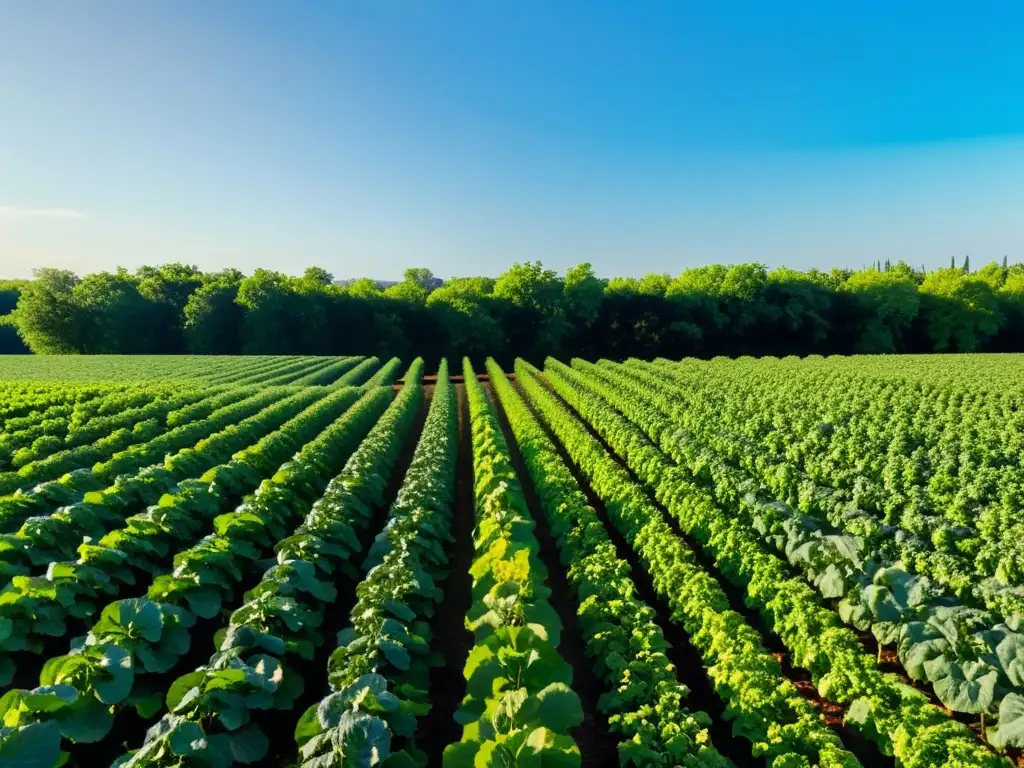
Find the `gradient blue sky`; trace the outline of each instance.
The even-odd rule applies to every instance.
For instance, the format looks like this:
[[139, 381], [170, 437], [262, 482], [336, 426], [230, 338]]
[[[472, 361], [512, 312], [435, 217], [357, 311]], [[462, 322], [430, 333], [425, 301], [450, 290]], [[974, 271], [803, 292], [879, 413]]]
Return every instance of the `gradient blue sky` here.
[[635, 275], [715, 262], [757, 261], [799, 267], [857, 266], [888, 257], [936, 267], [968, 252], [976, 264], [988, 259], [1024, 260], [1024, 9], [1020, 2], [676, 1], [326, 2], [163, 0], [11, 0], [0, 9], [0, 275], [25, 276], [41, 265], [91, 271], [181, 259], [205, 267], [275, 268], [294, 273], [315, 262], [340, 276], [396, 277], [408, 266], [426, 265], [440, 275], [497, 274], [514, 260], [538, 259], [559, 270], [586, 259], [603, 275]]

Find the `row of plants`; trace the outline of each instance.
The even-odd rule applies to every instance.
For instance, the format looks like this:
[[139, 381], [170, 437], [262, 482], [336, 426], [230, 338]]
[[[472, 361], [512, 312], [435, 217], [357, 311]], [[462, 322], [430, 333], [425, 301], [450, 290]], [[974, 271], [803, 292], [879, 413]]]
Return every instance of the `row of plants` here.
[[[379, 358], [372, 356], [373, 357], [363, 358], [353, 367], [336, 380], [328, 385], [334, 387], [359, 386], [365, 384], [371, 386], [370, 378], [377, 369], [380, 364]], [[380, 380], [381, 384], [387, 383]]]
[[270, 386], [287, 384], [306, 375], [310, 371], [328, 363], [329, 359], [322, 357], [301, 357], [284, 356], [280, 357], [267, 357], [247, 369], [229, 369], [222, 374], [205, 380], [212, 384], [237, 386], [241, 384], [263, 386]]
[[551, 439], [497, 364], [489, 358], [486, 370], [510, 425], [555, 541], [578, 607], [577, 612], [587, 655], [607, 688], [598, 705], [607, 715], [610, 729], [619, 736], [618, 764], [640, 768], [681, 765], [716, 767], [732, 765], [714, 749], [709, 733], [710, 718], [703, 710], [691, 711], [684, 704], [689, 692], [678, 680], [675, 668], [665, 653], [669, 645], [651, 607], [638, 598], [628, 563], [618, 557], [615, 546]]
[[474, 525], [471, 601], [465, 624], [474, 636], [465, 666], [466, 694], [454, 717], [463, 728], [462, 739], [444, 749], [445, 766], [553, 764], [580, 765], [580, 750], [569, 732], [584, 720], [580, 698], [571, 690], [572, 668], [558, 653], [562, 622], [548, 600], [547, 571], [540, 559], [534, 524], [495, 413], [467, 358], [463, 370], [469, 413], [473, 461]]
[[[58, 508], [81, 501], [86, 493], [100, 490], [111, 485], [118, 477], [136, 472], [143, 467], [163, 462], [167, 454], [184, 451], [194, 446], [196, 442], [259, 411], [286, 396], [285, 390], [260, 390], [244, 400], [227, 405], [203, 419], [188, 422], [172, 429], [150, 442], [157, 445], [139, 444], [116, 456], [99, 471], [96, 466], [73, 469], [54, 480], [41, 483], [29, 490], [23, 490], [0, 497], [0, 532], [7, 533], [15, 531], [30, 517], [48, 515]], [[309, 396], [311, 402], [318, 394], [312, 391]]]
[[[684, 531], [693, 537], [727, 580], [746, 591], [748, 604], [758, 609], [767, 624], [789, 651], [793, 665], [808, 670], [820, 696], [845, 708], [845, 722], [876, 743], [884, 754], [893, 755], [907, 768], [972, 765], [987, 766], [1005, 765], [1005, 761], [977, 740], [971, 730], [928, 701], [927, 695], [903, 684], [898, 676], [880, 671], [875, 656], [866, 652], [860, 640], [801, 578], [792, 576], [788, 565], [768, 549], [757, 533], [735, 515], [735, 510], [724, 511], [687, 469], [670, 461], [651, 440], [665, 438], [664, 450], [671, 451], [673, 424], [654, 409], [641, 407], [611, 386], [600, 384], [600, 369], [589, 365], [582, 373], [549, 358], [544, 375], [559, 392], [573, 398], [590, 423], [667, 508]], [[611, 406], [628, 409], [630, 422]]]
[[24, 382], [8, 381], [0, 385], [1, 396], [0, 401], [0, 428], [6, 429], [7, 424], [14, 419], [23, 418], [30, 418], [52, 406], [59, 405], [73, 404], [106, 394], [130, 388], [134, 385], [129, 383], [113, 384], [80, 384]]
[[408, 470], [383, 530], [376, 538], [363, 565], [365, 576], [356, 588], [356, 602], [350, 613], [350, 624], [338, 634], [338, 646], [330, 657], [327, 672], [331, 693], [304, 711], [295, 731], [300, 768], [368, 768], [379, 765], [414, 767], [427, 765], [426, 755], [416, 747], [417, 720], [430, 711], [429, 666], [434, 662], [430, 650], [430, 621], [443, 595], [440, 585], [447, 574], [447, 546], [452, 540], [451, 530], [458, 447], [458, 414], [454, 388], [449, 380], [447, 362], [442, 360], [426, 420]]
[[[742, 518], [826, 598], [836, 600], [840, 618], [860, 630], [871, 630], [880, 647], [893, 646], [904, 669], [912, 679], [930, 683], [939, 702], [956, 713], [999, 716], [1000, 728], [989, 728], [989, 738], [1001, 746], [1024, 746], [1014, 723], [1024, 691], [1024, 634], [1005, 624], [998, 615], [966, 604], [930, 579], [906, 571], [899, 557], [888, 556], [905, 538], [888, 532], [896, 544], [865, 537], [866, 526], [856, 526], [856, 536], [804, 514], [772, 497], [751, 475], [721, 457], [743, 464], [735, 446], [709, 428], [698, 437], [682, 429], [674, 436], [674, 456], [694, 473], [722, 504], [742, 512]], [[641, 375], [633, 382], [607, 367], [603, 371], [616, 390], [671, 418], [677, 411], [656, 380]], [[1001, 707], [1007, 696], [1012, 696], [1002, 712]]]
[[[1011, 530], [991, 536], [985, 534], [993, 515], [1016, 518], [1022, 496], [1011, 490], [1018, 487], [1004, 478], [1004, 492], [997, 503], [981, 507], [973, 492], [962, 489], [955, 505], [929, 513], [924, 489], [951, 483], [954, 477], [920, 474], [919, 483], [905, 492], [885, 487], [858, 473], [850, 489], [840, 479], [872, 463], [859, 456], [864, 450], [853, 437], [840, 435], [847, 427], [817, 422], [810, 430], [812, 439], [792, 434], [790, 411], [769, 414], [777, 426], [770, 440], [752, 439], [749, 414], [728, 407], [730, 399], [719, 394], [715, 408], [707, 410], [695, 404], [693, 390], [674, 385], [675, 369], [634, 363], [617, 370], [645, 381], [666, 377], [670, 381], [656, 384], [673, 403], [675, 416], [682, 428], [712, 443], [719, 453], [756, 476], [775, 497], [837, 529], [852, 533], [890, 562], [902, 561], [913, 573], [926, 576], [972, 606], [984, 606], [999, 616], [991, 624], [1000, 623], [1002, 617], [1015, 629], [1024, 618], [1024, 589], [1020, 589], [1024, 550]], [[908, 434], [893, 435], [891, 448], [916, 455], [924, 452], [924, 445], [913, 448]], [[830, 463], [822, 464], [804, 454], [809, 441], [829, 451]], [[836, 456], [844, 456], [858, 468], [844, 473]], [[776, 450], [772, 441], [785, 435], [786, 451]], [[900, 402], [890, 402], [892, 421], [897, 422]], [[949, 429], [974, 435], [975, 431], [955, 423]], [[966, 524], [973, 519], [979, 522], [977, 529]], [[925, 424], [936, 415], [929, 410]], [[957, 453], [966, 454], [958, 440]], [[895, 387], [905, 398], [905, 387]], [[1013, 470], [1009, 465], [999, 464], [1000, 469]], [[828, 400], [833, 407], [839, 398]], [[882, 475], [891, 476], [888, 466]]]
[[373, 389], [335, 419], [307, 419], [298, 451], [234, 511], [214, 518], [214, 532], [175, 556], [174, 571], [154, 578], [144, 598], [119, 599], [107, 604], [86, 636], [74, 642], [70, 654], [48, 659], [40, 676], [40, 687], [29, 691], [13, 689], [0, 700], [0, 710], [7, 726], [23, 726], [42, 721], [56, 721], [64, 741], [90, 743], [108, 735], [116, 715], [125, 707], [134, 705], [142, 716], [150, 716], [160, 709], [171, 674], [190, 650], [193, 633], [201, 629], [200, 620], [214, 618], [224, 602], [231, 600], [247, 569], [292, 529], [292, 518], [301, 516], [359, 444], [391, 399], [388, 389]]
[[[672, 395], [682, 427], [701, 435], [709, 424], [743, 452], [746, 461], [770, 479], [772, 492], [806, 512], [824, 517], [832, 510], [857, 510], [857, 524], [899, 536], [909, 559], [938, 581], [963, 596], [998, 569], [997, 538], [990, 543], [974, 525], [997, 507], [982, 507], [985, 488], [1009, 472], [1020, 472], [986, 446], [982, 435], [992, 436], [991, 427], [979, 427], [979, 413], [958, 407], [967, 404], [944, 389], [925, 390], [892, 382], [865, 382], [861, 392], [835, 382], [812, 381], [825, 389], [818, 404], [790, 386], [784, 392], [792, 403], [774, 391], [761, 393], [762, 382], [748, 383], [739, 392], [707, 391], [675, 366], [634, 363], [618, 369], [627, 374], [655, 380]], [[756, 415], [748, 402], [752, 394], [760, 400]], [[979, 405], [991, 405], [989, 398], [978, 398]], [[968, 477], [974, 481], [952, 493]], [[975, 452], [983, 465], [973, 464]], [[974, 485], [985, 475], [989, 481]]]
[[152, 465], [132, 475], [120, 475], [113, 484], [101, 490], [86, 493], [82, 500], [60, 508], [49, 515], [29, 518], [16, 533], [0, 535], [0, 587], [9, 582], [12, 576], [30, 573], [31, 569], [46, 566], [51, 562], [73, 558], [82, 543], [99, 540], [109, 532], [122, 527], [133, 510], [141, 510], [155, 503], [166, 493], [172, 493], [180, 482], [190, 477], [198, 477], [211, 468], [229, 460], [234, 453], [250, 445], [294, 416], [316, 399], [316, 393], [298, 392], [271, 404], [237, 423], [232, 423], [190, 447], [169, 456], [160, 464]]
[[310, 371], [319, 368], [328, 363], [330, 359], [313, 357], [286, 357], [267, 360], [263, 365], [250, 371], [247, 375], [239, 377], [230, 376], [222, 380], [214, 380], [218, 383], [244, 384], [266, 386], [289, 384], [294, 379], [300, 378]]
[[204, 419], [225, 407], [247, 399], [257, 394], [260, 390], [256, 387], [246, 386], [237, 386], [211, 390], [210, 396], [198, 402], [177, 409], [168, 414], [166, 420], [167, 428], [172, 429]]
[[369, 526], [374, 510], [384, 503], [384, 493], [423, 400], [421, 359], [410, 367], [404, 387], [311, 509], [303, 524], [276, 545], [277, 563], [265, 572], [259, 584], [245, 595], [244, 604], [232, 613], [227, 627], [217, 634], [217, 649], [205, 665], [176, 679], [167, 690], [167, 714], [150, 730], [141, 748], [123, 757], [119, 764], [129, 766], [178, 765], [183, 758], [202, 759], [212, 767], [265, 759], [271, 740], [259, 721], [259, 714], [268, 710], [290, 710], [306, 683], [304, 674], [324, 641], [321, 629], [326, 612], [336, 600], [341, 577], [358, 578], [353, 562], [361, 547], [359, 536]]
[[329, 359], [323, 367], [287, 383], [293, 386], [304, 386], [327, 385], [333, 383], [343, 374], [351, 369], [360, 362], [362, 358], [354, 356], [335, 359]]
[[[392, 357], [361, 385], [364, 388], [379, 386], [391, 386], [398, 377], [401, 371], [401, 363], [400, 359], [396, 357]], [[343, 377], [330, 386], [337, 386], [346, 378]]]
[[[258, 394], [239, 403], [226, 407], [202, 420], [183, 425], [167, 432], [148, 442], [137, 445], [115, 454], [104, 461], [93, 464], [92, 473], [98, 480], [108, 483], [113, 481], [117, 476], [135, 471], [163, 459], [167, 454], [191, 447], [211, 434], [210, 425], [222, 423], [225, 415], [232, 412], [249, 413], [255, 403], [261, 407], [281, 399], [291, 393], [286, 389], [267, 388], [258, 390]], [[314, 391], [311, 395], [311, 400], [323, 394]]]
[[247, 493], [251, 492], [287, 459], [345, 411], [361, 393], [351, 388], [332, 392], [311, 405], [277, 429], [198, 478], [186, 480], [144, 512], [128, 517], [123, 527], [110, 532], [98, 541], [80, 545], [78, 560], [51, 563], [44, 576], [15, 576], [0, 593], [0, 620], [6, 619], [9, 632], [0, 641], [0, 681], [8, 681], [16, 669], [12, 653], [21, 652], [29, 661], [45, 651], [45, 639], [67, 635], [69, 620], [87, 626], [102, 605], [142, 578], [149, 579], [164, 572], [172, 554], [182, 545], [195, 541], [218, 515], [228, 510]]
[[308, 363], [312, 358], [288, 356], [247, 356], [243, 357], [225, 357], [226, 364], [203, 371], [202, 380], [209, 384], [218, 386], [223, 385], [237, 386], [252, 384], [247, 379], [274, 375], [274, 371], [287, 367], [291, 368], [302, 362]]
[[29, 473], [30, 482], [53, 471], [50, 467], [64, 465], [66, 460], [63, 454], [86, 444], [100, 445], [121, 430], [130, 430], [134, 438], [146, 433], [138, 425], [151, 423], [158, 432], [165, 431], [167, 416], [176, 410], [209, 397], [206, 388], [191, 388], [184, 391], [179, 390], [162, 397], [159, 393], [153, 392], [146, 403], [135, 407], [123, 408], [108, 415], [97, 415], [77, 427], [71, 426], [63, 438], [54, 435], [46, 436], [15, 452], [11, 461], [17, 472], [0, 473], [0, 492], [6, 493], [26, 485], [22, 469]]
[[887, 526], [898, 526], [913, 540], [915, 556], [933, 577], [961, 593], [985, 578], [989, 590], [1002, 592], [1001, 598], [1016, 597], [1016, 611], [1024, 607], [1024, 600], [1010, 589], [1024, 584], [1024, 552], [1018, 544], [1022, 529], [1017, 512], [1024, 497], [1024, 421], [1015, 402], [1004, 393], [981, 392], [950, 381], [941, 386], [849, 376], [765, 376], [724, 387], [721, 375], [703, 377], [692, 368], [663, 362], [645, 367], [678, 387], [688, 417], [706, 420], [720, 413], [746, 438], [758, 446], [753, 456], [782, 454], [786, 465], [797, 471], [781, 474], [776, 483], [795, 495], [801, 482], [827, 486], [827, 502], [851, 504]]
[[[636, 553], [651, 576], [655, 591], [668, 603], [674, 620], [680, 621], [701, 658], [717, 695], [722, 699], [734, 734], [752, 743], [752, 753], [773, 767], [820, 766], [854, 767], [860, 764], [843, 746], [839, 736], [825, 724], [819, 712], [784, 674], [779, 661], [764, 648], [760, 635], [731, 605], [719, 582], [701, 566], [686, 542], [674, 533], [659, 510], [652, 505], [643, 489], [586, 429], [536, 378], [537, 369], [517, 360], [517, 381], [606, 506], [610, 519]], [[552, 385], [574, 405], [579, 405], [579, 398], [552, 379]]]
[[290, 370], [270, 376], [266, 375], [256, 377], [256, 383], [262, 386], [272, 386], [295, 385], [298, 380], [303, 379], [312, 374], [317, 374], [332, 364], [332, 358], [318, 358], [296, 367], [294, 370]]
[[148, 443], [164, 432], [158, 419], [150, 419], [134, 424], [130, 427], [122, 427], [91, 443], [60, 451], [23, 467], [15, 472], [9, 473], [0, 486], [0, 493], [11, 494], [19, 490], [26, 490], [39, 483], [58, 478], [71, 471], [82, 468], [116, 454], [124, 452], [136, 445]]
[[97, 391], [73, 403], [61, 402], [25, 416], [9, 419], [4, 425], [0, 438], [0, 465], [19, 467], [26, 463], [25, 458], [31, 450], [39, 451], [46, 441], [62, 447], [69, 433], [80, 429], [92, 419], [150, 403], [154, 400], [173, 394], [175, 390], [165, 387], [142, 386], [120, 391], [106, 392]]

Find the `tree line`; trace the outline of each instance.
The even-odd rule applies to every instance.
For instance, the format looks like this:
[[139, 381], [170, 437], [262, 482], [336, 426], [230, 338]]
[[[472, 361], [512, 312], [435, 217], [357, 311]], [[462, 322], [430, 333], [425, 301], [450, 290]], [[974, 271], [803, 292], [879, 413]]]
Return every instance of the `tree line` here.
[[973, 272], [967, 260], [962, 264], [929, 271], [886, 262], [862, 270], [769, 269], [758, 263], [693, 267], [675, 276], [654, 273], [642, 278], [600, 278], [588, 263], [574, 266], [561, 275], [537, 262], [516, 263], [499, 277], [460, 277], [438, 283], [427, 268], [408, 269], [402, 282], [383, 289], [370, 278], [339, 285], [326, 270], [314, 266], [298, 277], [260, 268], [248, 276], [234, 269], [210, 273], [179, 263], [86, 275], [50, 268], [38, 270], [31, 281], [0, 283], [0, 351], [52, 354], [356, 354], [428, 358], [492, 355], [507, 364], [518, 355], [536, 361], [548, 356], [597, 358], [890, 353], [1024, 351], [1024, 265], [992, 262]]

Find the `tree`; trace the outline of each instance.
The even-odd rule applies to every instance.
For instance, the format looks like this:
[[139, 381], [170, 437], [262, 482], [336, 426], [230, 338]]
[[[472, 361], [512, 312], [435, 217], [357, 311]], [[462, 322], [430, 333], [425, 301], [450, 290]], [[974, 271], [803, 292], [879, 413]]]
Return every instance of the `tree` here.
[[649, 296], [664, 297], [671, 281], [670, 275], [663, 273], [650, 273], [642, 278], [639, 283], [639, 292]]
[[963, 270], [949, 269], [930, 272], [920, 287], [920, 293], [922, 298], [921, 319], [935, 351], [948, 351], [971, 352], [977, 350], [981, 343], [998, 332], [1002, 320], [996, 295], [991, 286], [982, 278], [970, 275]]
[[843, 289], [857, 296], [861, 315], [855, 348], [858, 353], [882, 353], [899, 351], [901, 342], [918, 313], [920, 302], [916, 283], [896, 269], [886, 273], [870, 269], [854, 273], [844, 284]]
[[494, 296], [508, 301], [517, 306], [540, 310], [550, 310], [560, 305], [562, 286], [554, 271], [544, 269], [540, 261], [532, 262], [528, 261], [522, 264], [516, 263], [495, 281], [493, 292]]
[[399, 300], [416, 305], [423, 305], [426, 301], [429, 293], [420, 285], [413, 282], [403, 281], [387, 288], [382, 294], [389, 299]]
[[152, 303], [154, 330], [153, 346], [162, 354], [182, 354], [185, 350], [184, 327], [184, 309], [190, 296], [204, 284], [204, 277], [197, 266], [174, 263], [155, 267], [141, 268], [136, 273], [139, 293]]
[[726, 324], [727, 320], [719, 301], [722, 294], [722, 284], [728, 272], [726, 265], [712, 265], [703, 267], [687, 268], [666, 287], [665, 297], [677, 302], [684, 308], [688, 321], [698, 327], [708, 327], [721, 330]]
[[376, 282], [376, 281], [370, 278], [360, 278], [347, 286], [347, 293], [353, 297], [362, 298], [377, 298], [383, 295], [383, 292]]
[[636, 295], [640, 293], [640, 280], [630, 277], [614, 277], [609, 279], [605, 285], [605, 295]]
[[1005, 265], [1001, 266], [996, 262], [990, 262], [975, 273], [975, 276], [989, 285], [994, 291], [998, 291], [1002, 287], [1006, 280], [1008, 275], [1008, 270]]
[[813, 267], [805, 273], [811, 281], [816, 284], [834, 291], [839, 291], [846, 282], [853, 275], [853, 270], [834, 268], [828, 272], [821, 271]]
[[783, 338], [790, 344], [797, 339], [801, 340], [801, 351], [808, 352], [826, 340], [831, 329], [829, 315], [832, 305], [832, 293], [805, 273], [782, 267], [767, 274], [767, 283], [764, 289], [764, 302], [775, 310], [765, 314], [773, 316], [774, 322], [768, 326], [762, 337], [768, 343]]
[[419, 286], [425, 293], [429, 293], [434, 290], [437, 280], [430, 269], [419, 267], [415, 267], [404, 270], [403, 283]]
[[969, 255], [965, 255], [962, 270], [965, 274], [970, 274], [970, 260]]
[[242, 327], [244, 316], [243, 307], [236, 301], [241, 280], [234, 280], [232, 276], [226, 275], [221, 279], [206, 283], [190, 296], [183, 311], [184, 321], [184, 337], [187, 352], [191, 354], [240, 354], [242, 350]]
[[500, 306], [493, 296], [494, 280], [477, 276], [474, 278], [453, 278], [429, 294], [426, 303], [427, 310], [435, 319], [444, 337], [444, 353], [452, 357], [464, 355], [479, 359], [490, 355], [500, 359], [505, 358], [506, 346], [505, 334], [500, 322]]
[[15, 352], [27, 348], [40, 353], [334, 354], [423, 355], [427, 358], [494, 355], [507, 364], [517, 355], [539, 362], [548, 354], [589, 357], [829, 354], [859, 352], [1024, 351], [1024, 264], [988, 263], [972, 274], [968, 256], [961, 265], [929, 272], [887, 259], [860, 271], [767, 269], [758, 263], [693, 267], [672, 278], [663, 274], [602, 280], [586, 262], [569, 268], [562, 279], [538, 261], [515, 264], [498, 278], [455, 278], [441, 285], [427, 268], [407, 269], [403, 281], [384, 291], [370, 278], [339, 287], [326, 269], [311, 266], [299, 278], [261, 269], [247, 277], [234, 268], [205, 274], [194, 266], [177, 263], [92, 274], [83, 279], [68, 271], [40, 270], [32, 281], [0, 283], [0, 351]]
[[312, 266], [307, 268], [304, 272], [301, 279], [305, 282], [321, 286], [327, 286], [333, 284], [334, 276], [324, 268], [316, 266]]
[[431, 271], [425, 268], [410, 268], [405, 270], [403, 281], [391, 286], [383, 292], [386, 297], [403, 301], [413, 305], [423, 305], [431, 292], [434, 288], [436, 280]]
[[295, 324], [295, 304], [291, 282], [288, 276], [281, 273], [258, 268], [253, 274], [242, 281], [239, 286], [236, 301], [243, 309], [244, 315], [242, 326], [242, 346], [244, 354], [293, 354], [296, 348], [293, 330]]
[[504, 305], [502, 321], [505, 327], [511, 354], [537, 360], [558, 353], [567, 327], [562, 309], [562, 284], [554, 271], [544, 269], [540, 261], [517, 263], [495, 280], [493, 295], [497, 299], [501, 299]]
[[590, 327], [597, 316], [605, 289], [605, 281], [597, 278], [590, 263], [582, 263], [567, 269], [563, 285], [563, 304], [568, 321], [581, 331]]
[[81, 281], [72, 271], [45, 268], [34, 271], [34, 278], [22, 288], [16, 309], [11, 314], [19, 334], [32, 352], [38, 354], [72, 354], [81, 352], [81, 340], [85, 332], [83, 315], [75, 303], [72, 290]]
[[80, 351], [89, 354], [139, 354], [150, 353], [159, 348], [159, 342], [164, 336], [162, 324], [167, 316], [158, 302], [143, 295], [139, 290], [140, 282], [136, 276], [120, 268], [115, 272], [101, 272], [88, 275], [75, 285], [72, 291], [72, 300], [82, 312], [79, 316], [86, 334], [80, 341]]

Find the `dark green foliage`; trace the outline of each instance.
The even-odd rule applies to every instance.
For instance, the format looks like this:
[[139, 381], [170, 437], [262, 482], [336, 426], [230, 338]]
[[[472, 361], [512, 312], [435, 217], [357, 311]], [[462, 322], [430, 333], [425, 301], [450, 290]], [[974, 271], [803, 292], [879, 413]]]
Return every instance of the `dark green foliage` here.
[[1016, 351], [1024, 349], [1024, 336], [1017, 331], [1024, 319], [1024, 266], [992, 263], [972, 272], [966, 258], [964, 265], [924, 272], [904, 263], [879, 260], [862, 271], [768, 269], [762, 264], [709, 265], [685, 269], [679, 275], [652, 274], [642, 278], [599, 278], [588, 263], [569, 268], [562, 277], [539, 262], [516, 263], [495, 279], [484, 277], [453, 278], [441, 283], [427, 268], [408, 268], [402, 281], [384, 289], [370, 278], [337, 284], [323, 268], [310, 267], [299, 278], [262, 268], [247, 276], [235, 270], [204, 274], [191, 265], [173, 264], [78, 277], [71, 272], [43, 268], [32, 280], [0, 284], [0, 353], [30, 351], [42, 354], [247, 354], [423, 356], [430, 365], [444, 356], [494, 357], [506, 365], [517, 356], [538, 359], [551, 355], [597, 358], [771, 355]]

